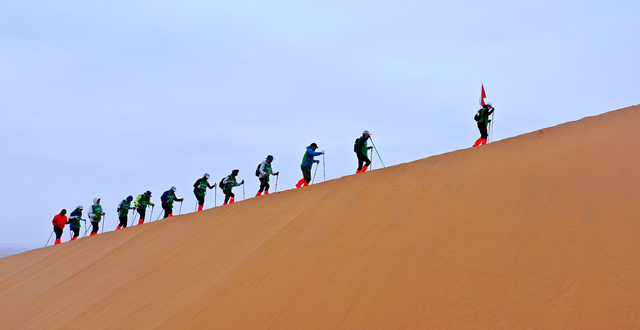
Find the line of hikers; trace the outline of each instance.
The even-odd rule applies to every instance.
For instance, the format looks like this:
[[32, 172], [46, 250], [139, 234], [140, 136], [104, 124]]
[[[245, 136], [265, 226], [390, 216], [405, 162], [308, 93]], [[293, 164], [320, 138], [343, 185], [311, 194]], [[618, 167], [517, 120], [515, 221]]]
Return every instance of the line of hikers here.
[[[239, 173], [239, 169], [234, 169], [231, 174], [224, 177], [219, 184], [209, 185], [210, 174], [206, 173], [194, 183], [194, 193], [198, 204], [197, 211], [202, 211], [204, 206], [206, 190], [220, 187], [225, 195], [223, 205], [235, 203], [235, 195], [231, 189], [245, 184], [243, 179], [239, 184], [236, 178]], [[152, 212], [155, 204], [151, 202], [152, 192], [148, 190], [138, 196], [134, 201], [131, 195], [121, 201], [117, 208], [119, 223], [116, 230], [127, 227], [129, 209], [133, 209], [130, 202], [134, 202], [134, 208], [140, 217], [137, 225], [144, 224], [147, 207], [152, 206]], [[87, 222], [82, 218], [83, 206], [78, 206], [71, 213], [67, 219], [65, 208], [53, 218], [53, 232], [56, 236], [55, 244], [60, 244], [61, 237], [66, 224], [70, 224], [70, 229], [73, 234], [71, 240], [75, 240], [79, 235], [82, 221]], [[313, 164], [319, 164], [319, 160], [315, 160], [314, 157], [324, 155], [324, 151], [316, 151], [318, 147], [316, 143], [311, 143], [306, 149], [302, 160], [301, 167], [303, 178], [299, 180], [295, 186], [299, 188], [307, 186], [311, 183], [311, 169]], [[373, 147], [368, 147], [368, 141], [371, 137], [371, 133], [366, 130], [354, 141], [354, 151], [356, 155], [358, 164], [356, 174], [366, 172], [371, 163], [368, 153]], [[255, 198], [263, 194], [268, 195], [270, 187], [269, 183], [272, 175], [279, 176], [279, 172], [273, 172], [272, 163], [275, 158], [269, 154], [262, 163], [258, 165], [255, 174], [261, 183]], [[476, 147], [487, 143], [488, 132], [487, 127], [491, 121], [489, 117], [495, 110], [490, 103], [485, 103], [474, 117], [481, 135], [472, 147]], [[100, 198], [95, 198], [88, 215], [92, 228], [90, 236], [96, 235], [99, 229], [99, 225], [106, 215], [102, 208]], [[177, 187], [173, 186], [161, 195], [161, 203], [164, 213], [164, 218], [173, 217], [173, 205], [175, 201], [182, 202], [185, 198], [177, 198], [175, 194]]]

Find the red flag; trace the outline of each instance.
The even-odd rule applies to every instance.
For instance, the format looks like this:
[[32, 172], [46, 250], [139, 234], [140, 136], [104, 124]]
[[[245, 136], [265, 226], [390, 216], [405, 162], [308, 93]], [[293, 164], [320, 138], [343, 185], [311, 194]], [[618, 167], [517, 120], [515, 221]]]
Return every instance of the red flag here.
[[485, 104], [484, 98], [486, 98], [486, 95], [483, 84], [482, 83], [481, 92], [480, 105], [482, 106], [486, 105]]

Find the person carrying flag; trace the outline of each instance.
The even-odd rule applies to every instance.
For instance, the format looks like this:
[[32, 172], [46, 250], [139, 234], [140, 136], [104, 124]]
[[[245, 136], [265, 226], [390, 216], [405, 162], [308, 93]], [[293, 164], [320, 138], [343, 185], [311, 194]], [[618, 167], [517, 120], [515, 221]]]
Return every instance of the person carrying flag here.
[[475, 143], [472, 147], [476, 147], [487, 143], [488, 134], [487, 127], [491, 121], [488, 117], [496, 110], [493, 108], [491, 103], [487, 102], [482, 107], [476, 114], [474, 117], [477, 123], [478, 128], [480, 132], [481, 136]]

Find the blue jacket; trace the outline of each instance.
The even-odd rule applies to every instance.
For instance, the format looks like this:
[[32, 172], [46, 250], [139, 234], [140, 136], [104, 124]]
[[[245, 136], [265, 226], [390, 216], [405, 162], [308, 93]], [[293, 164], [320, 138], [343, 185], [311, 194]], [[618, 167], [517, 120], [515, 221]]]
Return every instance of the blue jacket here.
[[311, 168], [312, 164], [314, 161], [314, 157], [317, 156], [322, 155], [322, 152], [316, 152], [310, 147], [312, 146], [308, 146], [303, 158], [303, 160], [301, 166]]

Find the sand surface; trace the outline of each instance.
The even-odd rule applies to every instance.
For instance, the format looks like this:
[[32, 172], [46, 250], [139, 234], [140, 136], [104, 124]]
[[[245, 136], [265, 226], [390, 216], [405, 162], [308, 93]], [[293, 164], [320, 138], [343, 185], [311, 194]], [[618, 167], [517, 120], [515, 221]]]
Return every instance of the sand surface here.
[[482, 328], [486, 329], [551, 328], [607, 329], [640, 327], [640, 105], [468, 149], [314, 185], [103, 234], [0, 259], [0, 328], [32, 328], [55, 329], [95, 328], [312, 329]]

